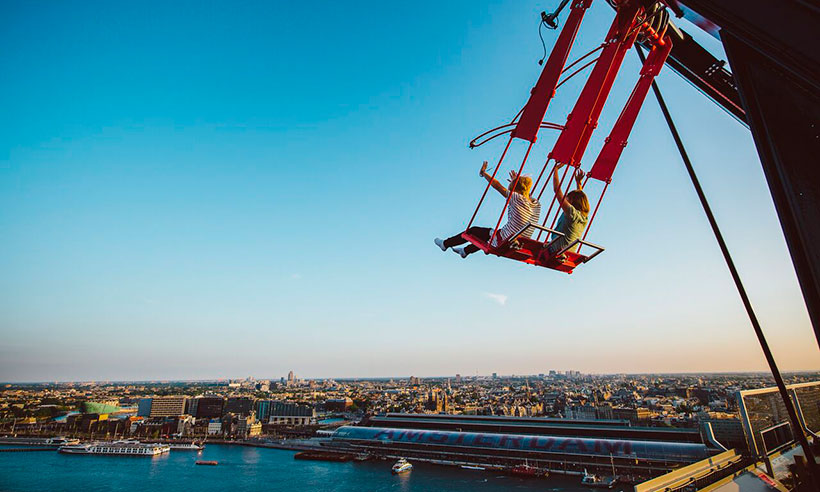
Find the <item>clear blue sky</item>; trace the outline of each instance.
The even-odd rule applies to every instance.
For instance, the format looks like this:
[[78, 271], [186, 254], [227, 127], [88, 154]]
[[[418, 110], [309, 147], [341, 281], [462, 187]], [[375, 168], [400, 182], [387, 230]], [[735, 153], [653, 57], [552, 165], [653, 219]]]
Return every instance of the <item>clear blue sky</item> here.
[[[480, 161], [498, 159], [502, 141], [470, 151], [466, 144], [473, 135], [509, 120], [523, 104], [540, 71], [537, 14], [557, 2], [484, 2], [155, 2], [5, 2], [0, 9], [0, 331], [0, 380], [175, 379], [285, 375], [290, 368], [303, 377], [537, 373], [559, 368], [595, 372], [759, 370], [766, 364], [654, 99], [648, 98], [589, 239], [608, 248], [599, 258], [569, 276], [479, 254], [464, 260], [435, 248], [431, 239], [463, 228], [483, 188], [477, 172]], [[659, 78], [782, 369], [819, 369], [820, 357], [749, 132], [668, 69]], [[587, 170], [636, 78], [638, 61], [631, 52], [584, 161]], [[613, 14], [602, 0], [587, 15], [574, 54], [598, 45]], [[550, 108], [546, 119], [562, 124], [581, 85], [568, 82]], [[532, 162], [543, 161], [556, 135], [542, 132]], [[493, 196], [479, 222], [492, 222], [503, 202]], [[720, 53], [719, 42], [689, 28], [708, 48]], [[524, 148], [516, 143], [511, 155], [519, 159]], [[558, 33], [545, 32], [549, 49]]]

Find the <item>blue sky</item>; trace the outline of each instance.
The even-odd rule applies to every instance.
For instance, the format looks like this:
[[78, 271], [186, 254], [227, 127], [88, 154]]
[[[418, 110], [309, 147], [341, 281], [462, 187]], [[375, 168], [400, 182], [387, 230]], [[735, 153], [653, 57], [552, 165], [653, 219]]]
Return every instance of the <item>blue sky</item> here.
[[[481, 161], [498, 159], [503, 141], [468, 150], [470, 137], [510, 119], [523, 104], [539, 73], [538, 13], [552, 2], [494, 2], [338, 3], [250, 2], [4, 3], [0, 22], [0, 214], [0, 380], [183, 379], [248, 376], [280, 377], [292, 369], [303, 377], [538, 373], [553, 369], [610, 372], [761, 370], [765, 361], [655, 101], [648, 97], [589, 239], [608, 248], [605, 253], [570, 276], [481, 255], [464, 260], [436, 249], [431, 239], [463, 229], [483, 188], [477, 171]], [[667, 69], [658, 77], [782, 369], [819, 369], [820, 357], [749, 131]], [[635, 81], [639, 62], [630, 52], [584, 160], [587, 170]], [[583, 23], [574, 56], [598, 45], [614, 14], [598, 1]], [[560, 89], [546, 119], [563, 124], [582, 82], [580, 76]], [[556, 135], [543, 132], [530, 162], [543, 161]], [[503, 202], [492, 196], [477, 223], [493, 223]], [[690, 27], [689, 31], [716, 53], [720, 43]], [[523, 156], [523, 143], [513, 144], [508, 166]], [[549, 49], [558, 32], [544, 33]]]

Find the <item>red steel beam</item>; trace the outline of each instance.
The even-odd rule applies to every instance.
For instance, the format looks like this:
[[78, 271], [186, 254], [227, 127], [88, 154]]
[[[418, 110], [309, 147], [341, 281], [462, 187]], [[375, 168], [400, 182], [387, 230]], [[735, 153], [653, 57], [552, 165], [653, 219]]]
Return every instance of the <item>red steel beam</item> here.
[[572, 47], [582, 20], [586, 11], [591, 4], [592, 0], [575, 0], [571, 7], [571, 11], [568, 17], [536, 85], [532, 90], [530, 97], [516, 126], [512, 133], [513, 137], [535, 142], [542, 121], [551, 100], [554, 96], [557, 83]]

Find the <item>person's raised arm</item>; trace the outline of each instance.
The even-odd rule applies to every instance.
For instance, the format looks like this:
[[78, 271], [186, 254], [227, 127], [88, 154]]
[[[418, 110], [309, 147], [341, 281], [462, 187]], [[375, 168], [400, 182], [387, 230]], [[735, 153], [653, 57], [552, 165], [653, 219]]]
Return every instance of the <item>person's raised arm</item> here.
[[486, 179], [490, 183], [493, 188], [506, 197], [508, 193], [507, 188], [502, 185], [498, 180], [494, 179], [491, 175], [486, 172], [488, 165], [488, 161], [483, 161], [480, 171], [480, 176]]
[[[561, 189], [561, 184], [558, 175], [558, 170], [566, 164], [561, 163], [557, 163], [554, 169], [553, 178], [553, 187], [556, 199], [560, 206], [563, 211], [567, 211], [570, 207], [570, 203], [566, 199], [566, 198]], [[580, 187], [580, 180], [579, 185]], [[577, 180], [577, 174], [576, 177]]]
[[583, 186], [582, 181], [585, 175], [584, 171], [583, 171], [579, 168], [577, 168], [575, 174], [575, 178], [577, 185], [577, 190], [583, 190]]

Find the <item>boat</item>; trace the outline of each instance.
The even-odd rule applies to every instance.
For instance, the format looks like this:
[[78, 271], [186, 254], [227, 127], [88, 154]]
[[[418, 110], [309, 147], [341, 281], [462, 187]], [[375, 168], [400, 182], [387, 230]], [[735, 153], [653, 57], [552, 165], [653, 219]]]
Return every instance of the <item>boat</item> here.
[[206, 445], [202, 444], [197, 444], [194, 442], [190, 443], [169, 443], [170, 448], [171, 450], [192, 451], [202, 451]]
[[218, 461], [212, 460], [198, 460], [194, 463], [197, 465], [216, 466], [218, 465]]
[[517, 465], [510, 468], [509, 472], [514, 475], [528, 477], [536, 477], [547, 476], [549, 473], [525, 462], [524, 464]]
[[460, 468], [470, 470], [485, 471], [486, 469], [485, 467], [474, 465], [460, 465]]
[[392, 467], [392, 474], [399, 474], [403, 473], [408, 472], [413, 469], [413, 465], [404, 458], [400, 458]]
[[618, 480], [616, 476], [608, 476], [592, 474], [588, 473], [586, 469], [584, 471], [584, 475], [581, 481], [581, 484], [586, 486], [600, 488], [612, 488], [616, 484]]
[[294, 454], [294, 459], [299, 460], [313, 460], [324, 461], [343, 462], [347, 462], [355, 459], [355, 456], [351, 454], [334, 452], [318, 451], [301, 451]]
[[116, 455], [121, 456], [157, 456], [170, 452], [170, 446], [166, 444], [144, 444], [137, 441], [116, 441], [114, 442], [98, 442], [63, 445], [58, 448], [58, 452], [68, 454]]
[[80, 443], [79, 439], [72, 438], [68, 438], [61, 436], [54, 437], [44, 440], [44, 444], [48, 446], [58, 446], [56, 447], [67, 445], [75, 445]]

